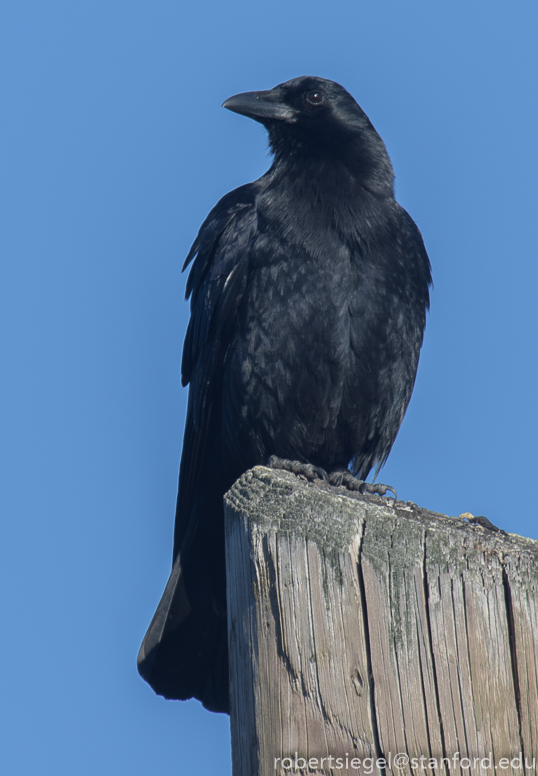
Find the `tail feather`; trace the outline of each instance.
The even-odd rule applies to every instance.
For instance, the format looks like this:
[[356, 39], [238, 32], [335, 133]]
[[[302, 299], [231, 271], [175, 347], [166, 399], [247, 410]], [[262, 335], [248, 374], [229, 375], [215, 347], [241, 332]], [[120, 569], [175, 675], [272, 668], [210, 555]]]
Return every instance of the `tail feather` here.
[[168, 699], [186, 700], [195, 697], [210, 711], [229, 713], [227, 626], [225, 612], [221, 612], [214, 606], [209, 585], [202, 593], [198, 587], [196, 598], [191, 605], [185, 586], [180, 554], [178, 555], [160, 602], [141, 646], [137, 661], [139, 673], [150, 685], [156, 693]]

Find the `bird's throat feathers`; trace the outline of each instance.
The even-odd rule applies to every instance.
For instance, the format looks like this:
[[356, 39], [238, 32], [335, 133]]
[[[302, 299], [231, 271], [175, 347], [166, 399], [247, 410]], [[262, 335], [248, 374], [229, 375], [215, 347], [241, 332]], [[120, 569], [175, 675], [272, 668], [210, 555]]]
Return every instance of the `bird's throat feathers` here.
[[287, 185], [292, 181], [308, 186], [317, 185], [319, 189], [330, 193], [330, 197], [360, 197], [362, 192], [366, 191], [379, 198], [394, 198], [394, 173], [386, 147], [374, 128], [370, 124], [368, 131], [347, 135], [343, 133], [334, 133], [324, 138], [318, 134], [313, 138], [299, 130], [295, 132], [288, 127], [283, 134], [280, 125], [269, 129], [269, 144], [274, 157], [274, 162], [269, 173], [274, 178], [286, 179]]
[[392, 220], [397, 206], [394, 199], [392, 167], [387, 154], [369, 167], [361, 162], [358, 156], [343, 158], [333, 155], [325, 156], [309, 153], [307, 148], [298, 145], [290, 152], [289, 145], [286, 154], [280, 154], [278, 147], [273, 147], [275, 156], [273, 165], [262, 178], [265, 201], [271, 212], [275, 208], [287, 220], [283, 213], [289, 214], [296, 230], [315, 233], [321, 228], [329, 228], [365, 246], [384, 240], [385, 232], [392, 232]]

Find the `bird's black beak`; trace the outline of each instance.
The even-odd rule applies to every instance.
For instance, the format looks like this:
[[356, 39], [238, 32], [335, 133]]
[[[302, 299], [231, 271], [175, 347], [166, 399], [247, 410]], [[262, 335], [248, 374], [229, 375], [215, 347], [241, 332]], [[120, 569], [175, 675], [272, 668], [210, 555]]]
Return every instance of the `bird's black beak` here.
[[242, 93], [231, 97], [223, 102], [222, 107], [261, 122], [264, 123], [269, 120], [285, 121], [292, 122], [296, 120], [296, 111], [282, 101], [282, 94], [278, 89], [272, 90]]

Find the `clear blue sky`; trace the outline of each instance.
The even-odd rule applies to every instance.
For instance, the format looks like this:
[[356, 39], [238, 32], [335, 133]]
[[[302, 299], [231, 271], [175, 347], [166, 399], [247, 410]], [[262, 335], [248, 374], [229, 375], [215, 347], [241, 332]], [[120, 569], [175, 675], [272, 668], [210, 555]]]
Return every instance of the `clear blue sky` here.
[[136, 676], [136, 652], [169, 573], [177, 474], [186, 401], [178, 374], [187, 313], [181, 264], [201, 222], [220, 195], [263, 174], [268, 164], [265, 134], [258, 124], [219, 108], [222, 101], [236, 92], [265, 88], [307, 73], [337, 80], [353, 93], [384, 139], [395, 166], [398, 197], [422, 229], [433, 267], [435, 286], [417, 384], [407, 417], [382, 478], [396, 487], [400, 496], [440, 512], [484, 514], [507, 530], [537, 538], [537, 354], [538, 6], [535, 0], [412, 0], [167, 2], [163, 0], [4, 1], [0, 13], [0, 56], [2, 73], [1, 289], [3, 485], [1, 489], [2, 701], [0, 772], [9, 776], [230, 774], [228, 718], [204, 711], [198, 703], [165, 702]]

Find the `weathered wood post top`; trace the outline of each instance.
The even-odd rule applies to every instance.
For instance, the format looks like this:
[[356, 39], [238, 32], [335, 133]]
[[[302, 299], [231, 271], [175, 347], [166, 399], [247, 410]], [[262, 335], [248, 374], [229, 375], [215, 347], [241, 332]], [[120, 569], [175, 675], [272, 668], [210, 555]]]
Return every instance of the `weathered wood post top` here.
[[[538, 542], [513, 535], [506, 536], [407, 504], [358, 494], [299, 479], [290, 474], [257, 467], [243, 475], [225, 496], [233, 774], [237, 776], [262, 776], [290, 774], [346, 774], [371, 773], [524, 774], [538, 771]], [[535, 771], [524, 768], [529, 765], [535, 757]], [[432, 770], [432, 760], [442, 765]]]

